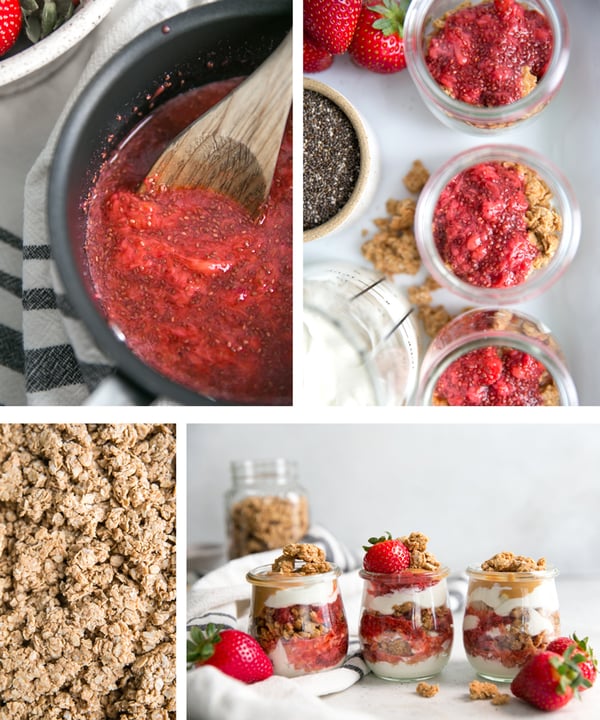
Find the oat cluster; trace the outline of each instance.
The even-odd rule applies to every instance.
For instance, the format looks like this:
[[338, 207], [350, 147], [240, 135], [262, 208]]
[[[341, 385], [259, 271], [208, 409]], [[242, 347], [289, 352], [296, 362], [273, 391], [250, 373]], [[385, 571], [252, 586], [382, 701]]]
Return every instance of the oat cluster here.
[[15, 720], [175, 720], [175, 429], [164, 425], [31, 425], [0, 425], [0, 717]]
[[481, 567], [484, 571], [507, 572], [524, 572], [546, 570], [546, 562], [545, 558], [541, 558], [537, 561], [529, 557], [515, 554], [511, 552], [501, 552], [482, 563]]
[[309, 530], [309, 515], [308, 502], [305, 496], [268, 496], [257, 495], [247, 497], [237, 502], [230, 508], [228, 521], [229, 547], [229, 558], [235, 558], [280, 547], [287, 543], [296, 542]]
[[[315, 544], [301, 543], [286, 544], [282, 549], [282, 554], [273, 561], [272, 568], [273, 572], [284, 575], [311, 575], [325, 573], [331, 571], [332, 567], [326, 560], [325, 552]], [[301, 565], [297, 565], [297, 561], [302, 561]]]
[[510, 700], [510, 695], [507, 693], [501, 693], [497, 686], [494, 683], [475, 680], [469, 684], [469, 695], [472, 700], [491, 700], [491, 704], [496, 705], [502, 705], [507, 704]]
[[426, 683], [428, 682], [421, 681], [417, 684], [416, 689], [417, 694], [425, 698], [430, 698], [436, 695], [439, 691], [439, 685]]
[[418, 532], [412, 532], [411, 534], [400, 538], [400, 540], [409, 550], [411, 557], [409, 568], [414, 569], [420, 569], [429, 571], [433, 571], [440, 567], [440, 562], [427, 549], [428, 537], [422, 533]]

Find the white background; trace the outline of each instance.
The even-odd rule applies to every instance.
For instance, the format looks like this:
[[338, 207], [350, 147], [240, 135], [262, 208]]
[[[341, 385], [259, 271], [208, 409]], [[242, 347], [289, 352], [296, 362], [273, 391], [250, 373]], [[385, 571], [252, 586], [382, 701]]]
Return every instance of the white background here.
[[600, 572], [600, 525], [598, 521], [600, 502], [598, 424], [535, 424], [488, 424], [356, 425], [308, 424], [189, 425], [187, 458], [188, 480], [188, 542], [212, 542], [225, 540], [223, 495], [229, 486], [229, 464], [232, 460], [280, 457], [298, 461], [301, 481], [309, 493], [313, 522], [323, 525], [356, 552], [369, 537], [387, 530], [398, 536], [418, 529], [430, 536], [430, 549], [455, 573], [502, 550], [549, 559], [565, 574]]

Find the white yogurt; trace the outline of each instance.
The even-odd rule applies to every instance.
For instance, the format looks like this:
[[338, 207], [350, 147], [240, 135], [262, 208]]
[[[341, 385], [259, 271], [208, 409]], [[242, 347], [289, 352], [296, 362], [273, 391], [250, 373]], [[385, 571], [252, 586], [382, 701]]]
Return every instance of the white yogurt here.
[[265, 606], [277, 609], [297, 605], [324, 605], [334, 603], [339, 594], [337, 582], [333, 581], [324, 581], [310, 584], [286, 587], [278, 590], [266, 597], [264, 601]]
[[542, 581], [530, 592], [520, 597], [510, 597], [508, 593], [512, 590], [512, 586], [504, 586], [500, 584], [494, 584], [489, 586], [479, 585], [470, 590], [468, 594], [467, 603], [482, 602], [491, 608], [500, 616], [509, 616], [512, 610], [520, 607], [529, 608], [543, 608], [549, 612], [558, 611], [558, 597], [555, 583]]
[[409, 664], [405, 662], [400, 661], [396, 663], [391, 663], [383, 661], [373, 662], [366, 662], [367, 665], [375, 675], [384, 679], [399, 680], [419, 680], [434, 676], [442, 671], [448, 661], [448, 654], [445, 652], [430, 657], [423, 661]]
[[447, 586], [445, 578], [435, 585], [424, 588], [421, 590], [410, 586], [400, 590], [395, 590], [384, 595], [374, 595], [366, 590], [364, 594], [363, 604], [365, 608], [375, 611], [381, 614], [390, 615], [394, 613], [394, 606], [399, 606], [407, 602], [413, 603], [420, 608], [433, 608], [447, 606]]
[[480, 675], [485, 678], [498, 681], [511, 680], [518, 672], [520, 667], [507, 668], [500, 662], [495, 660], [487, 659], [477, 656], [468, 655], [469, 662], [475, 671]]

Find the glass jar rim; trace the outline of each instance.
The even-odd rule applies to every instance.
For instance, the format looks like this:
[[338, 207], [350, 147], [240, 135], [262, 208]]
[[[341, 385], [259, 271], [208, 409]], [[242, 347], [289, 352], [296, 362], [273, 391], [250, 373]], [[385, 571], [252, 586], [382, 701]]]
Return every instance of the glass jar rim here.
[[559, 0], [538, 0], [551, 27], [554, 41], [551, 59], [544, 75], [530, 92], [515, 102], [505, 105], [486, 107], [472, 105], [449, 96], [433, 78], [426, 65], [419, 36], [428, 20], [428, 11], [434, 0], [430, 2], [414, 2], [409, 5], [406, 15], [404, 27], [405, 50], [408, 70], [419, 90], [453, 117], [467, 124], [480, 123], [479, 129], [486, 131], [498, 130], [497, 124], [510, 125], [537, 112], [535, 110], [557, 91], [565, 74], [570, 52], [570, 34], [566, 14]]
[[466, 572], [469, 578], [485, 580], [492, 582], [525, 582], [534, 579], [548, 579], [555, 578], [560, 573], [556, 566], [550, 564], [543, 569], [538, 570], [518, 571], [508, 571], [482, 570], [481, 565], [471, 565], [467, 567]]
[[[330, 566], [330, 570], [326, 572], [306, 575], [300, 574], [286, 574], [274, 572], [271, 564], [267, 564], [259, 566], [250, 571], [246, 575], [246, 580], [254, 585], [266, 587], [272, 587], [274, 584], [286, 586], [308, 585], [317, 584], [321, 582], [335, 580], [342, 574], [341, 568], [335, 563], [328, 561]], [[299, 566], [305, 564], [301, 561], [295, 561]]]
[[450, 572], [448, 567], [443, 565], [433, 570], [426, 570], [418, 568], [411, 568], [395, 573], [384, 573], [368, 571], [363, 568], [359, 569], [359, 576], [366, 580], [374, 581], [384, 583], [404, 584], [409, 585], [417, 584], [424, 580], [443, 580], [449, 576]]

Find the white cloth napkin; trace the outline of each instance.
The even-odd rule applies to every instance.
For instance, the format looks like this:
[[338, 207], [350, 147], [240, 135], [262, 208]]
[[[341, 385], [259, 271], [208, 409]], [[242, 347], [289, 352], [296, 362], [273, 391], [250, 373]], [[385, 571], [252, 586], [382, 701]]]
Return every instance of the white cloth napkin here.
[[[136, 35], [153, 25], [191, 7], [208, 3], [216, 0], [122, 0], [100, 26], [94, 37], [94, 49], [44, 149], [28, 174], [25, 190], [23, 253], [23, 296], [30, 299], [23, 306], [24, 373], [27, 392], [27, 404], [52, 404], [71, 405], [84, 403], [99, 383], [113, 372], [113, 365], [98, 349], [93, 339], [70, 305], [50, 254], [48, 232], [46, 223], [48, 174], [57, 140], [67, 115], [77, 97], [91, 78], [107, 60]], [[102, 398], [97, 404], [135, 404], [125, 395], [117, 397], [118, 385], [111, 396]]]
[[[189, 670], [187, 678], [188, 720], [246, 720], [283, 717], [290, 720], [297, 718], [334, 719], [341, 717], [339, 713], [317, 699], [321, 696], [342, 691], [351, 686], [369, 672], [359, 653], [357, 633], [362, 585], [356, 570], [356, 559], [323, 528], [314, 525], [305, 541], [328, 546], [328, 558], [348, 571], [342, 574], [339, 583], [349, 625], [350, 639], [348, 655], [343, 665], [336, 669], [295, 678], [274, 677], [251, 686], [235, 681], [212, 668], [206, 667]], [[212, 622], [247, 631], [251, 588], [245, 577], [248, 572], [261, 565], [270, 564], [282, 552], [278, 549], [238, 558], [209, 573], [195, 583], [189, 591], [187, 619], [188, 628], [193, 625], [205, 625]], [[368, 716], [356, 715], [357, 720]]]

